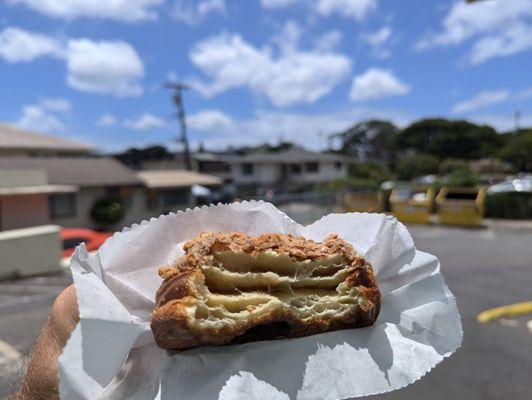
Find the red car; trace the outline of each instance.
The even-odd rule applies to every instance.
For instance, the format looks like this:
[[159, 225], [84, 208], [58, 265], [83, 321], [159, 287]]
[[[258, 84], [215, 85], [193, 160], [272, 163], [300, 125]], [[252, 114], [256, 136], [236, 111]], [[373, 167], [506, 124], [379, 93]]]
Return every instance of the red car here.
[[60, 236], [61, 236], [63, 251], [63, 257], [67, 257], [73, 254], [75, 249], [80, 243], [84, 242], [88, 251], [95, 251], [103, 244], [108, 237], [112, 236], [113, 232], [97, 232], [89, 229], [75, 228], [62, 228]]

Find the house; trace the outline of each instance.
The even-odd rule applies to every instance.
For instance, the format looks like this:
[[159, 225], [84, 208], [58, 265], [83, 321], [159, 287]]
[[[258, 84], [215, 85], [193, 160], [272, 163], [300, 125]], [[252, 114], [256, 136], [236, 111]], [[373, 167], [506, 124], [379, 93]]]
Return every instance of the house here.
[[[13, 169], [20, 171], [38, 171], [46, 177], [46, 181], [52, 185], [58, 185], [75, 186], [77, 190], [48, 192], [46, 210], [49, 215], [49, 223], [55, 224], [66, 227], [79, 227], [96, 228], [95, 223], [91, 220], [90, 213], [95, 201], [101, 198], [120, 196], [126, 204], [126, 216], [120, 224], [138, 222], [137, 216], [141, 207], [142, 183], [133, 172], [115, 160], [107, 157], [65, 157], [0, 157], [0, 170]], [[16, 214], [19, 219], [25, 210], [21, 210], [21, 212]], [[34, 225], [38, 225], [40, 220], [36, 218]]]
[[222, 179], [224, 183], [231, 183], [232, 179], [231, 166], [229, 162], [230, 156], [220, 154], [205, 152], [198, 152], [191, 155], [193, 162], [194, 169], [199, 172], [216, 176]]
[[0, 124], [0, 157], [7, 156], [80, 156], [92, 153], [94, 149], [92, 146], [67, 139], [49, 135], [22, 130], [6, 124]]
[[241, 156], [235, 156], [228, 160], [231, 166], [231, 174], [235, 185], [241, 194], [255, 195], [258, 187], [265, 189], [279, 189], [285, 191], [300, 191], [310, 189], [318, 184], [347, 177], [347, 161], [344, 157], [335, 154], [321, 153], [304, 150], [294, 149], [275, 153], [254, 153]]
[[145, 188], [146, 202], [147, 213], [152, 214], [149, 216], [164, 214], [179, 209], [183, 209], [195, 206], [197, 204], [193, 188], [216, 189], [224, 182], [218, 177], [185, 170], [154, 170], [150, 171], [142, 171], [137, 173], [138, 178], [142, 181]]
[[51, 221], [48, 202], [50, 196], [58, 196], [75, 194], [79, 191], [79, 187], [75, 185], [53, 185], [48, 182], [45, 171], [37, 169], [14, 169], [0, 168], [0, 231], [25, 228], [40, 225], [50, 224]]

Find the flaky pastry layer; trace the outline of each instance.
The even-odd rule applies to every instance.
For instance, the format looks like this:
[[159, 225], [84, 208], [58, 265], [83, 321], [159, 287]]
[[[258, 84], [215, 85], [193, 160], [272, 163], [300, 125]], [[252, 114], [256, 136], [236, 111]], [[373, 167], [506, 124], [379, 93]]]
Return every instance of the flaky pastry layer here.
[[303, 336], [338, 329], [361, 327], [370, 325], [376, 320], [380, 306], [380, 294], [373, 275], [372, 267], [346, 242], [336, 235], [330, 235], [322, 243], [291, 235], [267, 234], [254, 237], [239, 233], [204, 232], [184, 245], [185, 254], [173, 265], [160, 268], [159, 273], [164, 280], [156, 295], [156, 304], [151, 325], [157, 345], [169, 349], [183, 349], [203, 345], [218, 345], [258, 340]]

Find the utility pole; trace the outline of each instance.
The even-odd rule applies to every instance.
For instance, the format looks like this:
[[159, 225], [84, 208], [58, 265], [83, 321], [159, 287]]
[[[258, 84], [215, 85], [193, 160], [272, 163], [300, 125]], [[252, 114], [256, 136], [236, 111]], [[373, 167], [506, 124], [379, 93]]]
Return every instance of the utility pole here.
[[515, 133], [518, 133], [520, 129], [520, 119], [521, 115], [520, 111], [516, 110], [514, 114]]
[[180, 125], [180, 129], [181, 135], [178, 141], [182, 143], [184, 149], [185, 165], [187, 170], [192, 170], [192, 166], [191, 161], [189, 144], [187, 135], [185, 111], [183, 101], [183, 90], [190, 90], [189, 86], [185, 84], [176, 82], [165, 82], [164, 87], [173, 91], [172, 99], [175, 106], [177, 110], [177, 115]]

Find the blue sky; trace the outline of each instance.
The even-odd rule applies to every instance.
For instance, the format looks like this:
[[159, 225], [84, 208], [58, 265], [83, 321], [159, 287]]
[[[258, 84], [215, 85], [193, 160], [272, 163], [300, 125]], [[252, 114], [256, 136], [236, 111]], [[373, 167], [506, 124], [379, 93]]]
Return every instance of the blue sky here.
[[326, 146], [326, 135], [368, 118], [385, 118], [403, 126], [418, 118], [433, 116], [464, 118], [493, 125], [500, 130], [512, 129], [515, 109], [521, 112], [521, 125], [532, 125], [532, 0], [486, 0], [470, 6], [463, 1], [325, 0], [197, 0], [0, 0], [0, 121], [93, 143], [106, 152], [157, 143], [169, 144], [179, 133], [168, 91], [161, 88], [164, 81], [177, 79], [189, 83], [194, 89], [185, 95], [192, 146], [202, 142], [209, 148], [289, 140], [316, 149]]

